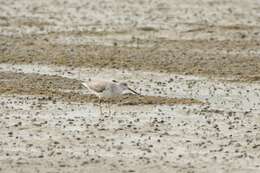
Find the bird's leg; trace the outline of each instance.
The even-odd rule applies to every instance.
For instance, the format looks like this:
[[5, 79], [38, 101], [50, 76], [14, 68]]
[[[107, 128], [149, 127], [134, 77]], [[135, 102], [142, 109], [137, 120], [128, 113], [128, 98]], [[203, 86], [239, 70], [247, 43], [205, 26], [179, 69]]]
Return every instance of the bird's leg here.
[[102, 106], [101, 101], [102, 101], [100, 97], [99, 99], [99, 105], [100, 111], [100, 115], [103, 115], [102, 110]]
[[111, 105], [109, 101], [108, 104], [109, 116], [111, 115]]

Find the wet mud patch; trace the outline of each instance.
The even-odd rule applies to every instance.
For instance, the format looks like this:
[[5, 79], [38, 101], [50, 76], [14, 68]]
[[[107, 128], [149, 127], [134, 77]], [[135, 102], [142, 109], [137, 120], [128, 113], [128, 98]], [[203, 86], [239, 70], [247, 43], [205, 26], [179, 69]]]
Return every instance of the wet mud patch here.
[[179, 40], [173, 41], [157, 40], [153, 47], [145, 48], [110, 46], [84, 45], [66, 45], [58, 44], [53, 42], [55, 36], [45, 36], [15, 38], [0, 36], [0, 48], [1, 52], [0, 59], [0, 63], [5, 63], [26, 64], [37, 63], [51, 65], [57, 65], [75, 67], [98, 68], [124, 69], [131, 70], [153, 71], [171, 73], [194, 75], [202, 75], [212, 77], [232, 77], [236, 76], [238, 81], [243, 80], [248, 76], [255, 76], [260, 74], [260, 62], [258, 58], [259, 54], [258, 48], [260, 43], [257, 41], [236, 41], [228, 40], [224, 41], [208, 40]]
[[121, 97], [118, 97], [107, 100], [104, 100], [107, 102], [118, 103], [121, 105], [151, 105], [168, 105], [185, 104], [189, 104], [187, 105], [194, 104], [202, 104], [204, 103], [198, 100], [186, 98], [170, 98], [158, 96], [137, 96], [132, 94], [128, 94]]
[[251, 76], [246, 76], [236, 77], [238, 78], [227, 80], [230, 82], [236, 82], [251, 83], [260, 82], [260, 76], [258, 75], [253, 75]]
[[[45, 96], [41, 99], [46, 100], [50, 100], [54, 101], [59, 100], [69, 102], [90, 103], [88, 102], [97, 103], [100, 101], [95, 95], [83, 94], [79, 91], [86, 89], [81, 85], [81, 81], [74, 79], [69, 79], [64, 77], [56, 76], [34, 74], [30, 74], [7, 72], [0, 72], [0, 93], [9, 95], [11, 94], [24, 95], [28, 95]], [[203, 104], [202, 102], [194, 99], [186, 98], [171, 98], [156, 96], [139, 96], [131, 94], [127, 94], [123, 96], [100, 100], [104, 103], [107, 103], [123, 105], [164, 105], [187, 104]]]
[[73, 79], [69, 79], [64, 77], [62, 77], [55, 75], [49, 75], [29, 74], [22, 73], [6, 72], [1, 72], [0, 74], [1, 88], [12, 91], [12, 89], [15, 93], [15, 90], [23, 92], [27, 91], [30, 92], [36, 91], [38, 90], [40, 92], [45, 90], [46, 91], [52, 91], [54, 92], [58, 90], [76, 90], [81, 88], [81, 82], [77, 80]]

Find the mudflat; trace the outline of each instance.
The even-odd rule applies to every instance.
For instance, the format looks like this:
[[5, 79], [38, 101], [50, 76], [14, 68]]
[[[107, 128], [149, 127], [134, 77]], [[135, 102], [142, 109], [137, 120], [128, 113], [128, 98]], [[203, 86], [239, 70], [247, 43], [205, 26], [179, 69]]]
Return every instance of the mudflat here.
[[[214, 0], [196, 0], [192, 1], [174, 0], [153, 1], [149, 0], [124, 1], [106, 0], [89, 1], [41, 0], [37, 1], [19, 0], [0, 1], [0, 90], [1, 94], [0, 115], [0, 172], [140, 172], [212, 172], [251, 173], [260, 171], [260, 55], [260, 1]], [[98, 98], [91, 94], [81, 83], [97, 79], [123, 81], [142, 94], [141, 97], [129, 93], [119, 97], [103, 100], [102, 107], [103, 112], [101, 116]]]

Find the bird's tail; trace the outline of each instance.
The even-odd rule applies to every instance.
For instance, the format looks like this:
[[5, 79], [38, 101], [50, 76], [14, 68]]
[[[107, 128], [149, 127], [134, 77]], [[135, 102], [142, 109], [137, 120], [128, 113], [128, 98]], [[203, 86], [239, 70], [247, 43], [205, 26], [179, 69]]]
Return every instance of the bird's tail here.
[[85, 82], [81, 83], [83, 86], [89, 89], [89, 88], [87, 84], [88, 83], [83, 83]]

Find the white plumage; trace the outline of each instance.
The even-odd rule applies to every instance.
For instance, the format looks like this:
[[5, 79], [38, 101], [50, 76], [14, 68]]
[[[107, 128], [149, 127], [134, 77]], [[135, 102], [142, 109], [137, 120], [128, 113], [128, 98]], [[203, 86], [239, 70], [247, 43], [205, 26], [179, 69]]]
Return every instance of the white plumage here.
[[100, 98], [107, 97], [113, 97], [122, 95], [125, 91], [129, 90], [138, 95], [140, 95], [140, 94], [133, 90], [128, 87], [127, 83], [121, 82], [123, 83], [118, 83], [114, 82], [104, 81], [97, 80], [95, 81], [91, 81], [87, 83], [83, 83], [81, 84], [88, 88], [89, 91], [96, 95]]

